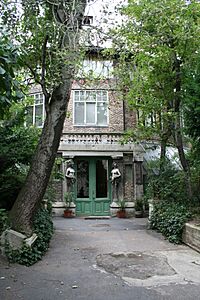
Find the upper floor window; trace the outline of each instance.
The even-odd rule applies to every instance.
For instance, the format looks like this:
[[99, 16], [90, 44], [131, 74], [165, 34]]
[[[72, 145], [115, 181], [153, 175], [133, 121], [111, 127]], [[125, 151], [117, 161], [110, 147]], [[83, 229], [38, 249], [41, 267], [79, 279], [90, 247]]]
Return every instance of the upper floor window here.
[[74, 124], [77, 125], [100, 126], [104, 126], [108, 125], [108, 92], [104, 90], [75, 90], [74, 93]]
[[85, 59], [82, 63], [80, 67], [78, 72], [77, 77], [86, 78], [88, 77], [93, 78], [91, 77], [98, 78], [112, 78], [113, 76], [113, 63], [111, 60], [107, 60], [89, 59]]
[[44, 123], [45, 115], [44, 99], [44, 95], [42, 93], [39, 93], [32, 95], [34, 97], [34, 101], [32, 105], [27, 108], [26, 124], [29, 125], [34, 125], [37, 127], [42, 127]]

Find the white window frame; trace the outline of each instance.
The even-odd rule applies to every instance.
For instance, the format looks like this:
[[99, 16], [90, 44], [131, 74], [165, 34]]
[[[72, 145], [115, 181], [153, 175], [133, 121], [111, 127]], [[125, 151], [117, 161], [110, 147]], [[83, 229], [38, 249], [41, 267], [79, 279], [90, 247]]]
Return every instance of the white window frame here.
[[[31, 95], [34, 99], [34, 101], [32, 105], [29, 106], [33, 108], [32, 119], [32, 125], [35, 125], [36, 126], [36, 108], [37, 106], [41, 106], [42, 104], [42, 125], [36, 127], [39, 127], [37, 128], [42, 128], [44, 124], [45, 116], [45, 101], [44, 94], [39, 92], [37, 93], [31, 94], [30, 97]], [[36, 95], [42, 95], [42, 97], [41, 97], [43, 101], [40, 103], [36, 104]]]
[[[108, 95], [108, 91], [106, 90], [101, 89], [99, 90], [87, 90], [75, 89], [77, 90], [73, 90], [73, 125], [79, 127], [84, 127], [82, 126], [89, 127], [108, 127], [109, 121], [109, 111], [108, 106], [109, 102]], [[106, 109], [107, 119], [107, 123], [105, 124], [97, 124], [97, 104], [99, 103], [106, 103]], [[84, 123], [82, 124], [75, 123], [75, 104], [77, 103], [84, 103]], [[86, 123], [86, 104], [89, 103], [95, 103], [95, 123]], [[84, 100], [80, 101], [75, 101], [75, 92], [84, 92], [85, 95], [87, 92], [95, 93], [96, 95], [96, 101], [86, 101], [86, 95], [84, 98]], [[106, 92], [106, 101], [97, 101], [97, 93], [100, 92]]]

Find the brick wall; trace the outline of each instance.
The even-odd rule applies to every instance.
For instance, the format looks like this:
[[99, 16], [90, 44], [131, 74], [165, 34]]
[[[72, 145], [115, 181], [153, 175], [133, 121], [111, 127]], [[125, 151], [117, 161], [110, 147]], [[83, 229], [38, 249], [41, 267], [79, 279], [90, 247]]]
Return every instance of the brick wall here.
[[[118, 93], [112, 89], [111, 85], [107, 82], [107, 83], [87, 85], [83, 84], [83, 85], [79, 84], [76, 82], [74, 82], [72, 87], [72, 91], [70, 101], [68, 106], [68, 110], [67, 117], [64, 124], [64, 128], [63, 132], [70, 133], [74, 132], [79, 133], [89, 132], [93, 133], [98, 132], [106, 132], [104, 133], [111, 132], [123, 132], [124, 130], [124, 126], [123, 105], [123, 101], [118, 97]], [[109, 118], [109, 122], [108, 126], [105, 127], [101, 126], [92, 127], [86, 126], [74, 126], [73, 123], [73, 91], [76, 89], [91, 89], [89, 90], [97, 89], [95, 90], [101, 89], [108, 90], [108, 95], [109, 103], [108, 110]]]
[[124, 100], [124, 104], [125, 120], [125, 130], [132, 129], [136, 127], [137, 119], [136, 112], [132, 110], [128, 107], [128, 103], [125, 101]]

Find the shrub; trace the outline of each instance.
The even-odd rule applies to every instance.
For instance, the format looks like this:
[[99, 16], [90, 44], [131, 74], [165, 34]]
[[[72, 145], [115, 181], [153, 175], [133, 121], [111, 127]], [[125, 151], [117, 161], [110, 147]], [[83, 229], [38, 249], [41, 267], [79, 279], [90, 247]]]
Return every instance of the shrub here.
[[187, 206], [179, 202], [165, 201], [159, 201], [161, 202], [155, 204], [154, 208], [153, 213], [150, 220], [150, 228], [153, 229], [157, 230], [163, 234], [170, 242], [176, 243], [180, 243], [182, 240], [182, 235], [183, 227], [186, 221], [190, 218], [191, 218], [191, 214]]
[[34, 228], [33, 232], [37, 234], [38, 237], [32, 247], [28, 247], [25, 243], [20, 250], [13, 250], [7, 243], [5, 251], [9, 261], [12, 262], [16, 262], [23, 265], [30, 266], [37, 262], [37, 261], [41, 259], [44, 254], [48, 249], [50, 240], [52, 236], [53, 232], [53, 223], [51, 217], [49, 213], [46, 209], [42, 208], [40, 208], [36, 214], [33, 221], [33, 228]]
[[7, 229], [9, 225], [8, 219], [8, 215], [5, 209], [0, 209], [0, 236], [3, 232], [3, 231]]

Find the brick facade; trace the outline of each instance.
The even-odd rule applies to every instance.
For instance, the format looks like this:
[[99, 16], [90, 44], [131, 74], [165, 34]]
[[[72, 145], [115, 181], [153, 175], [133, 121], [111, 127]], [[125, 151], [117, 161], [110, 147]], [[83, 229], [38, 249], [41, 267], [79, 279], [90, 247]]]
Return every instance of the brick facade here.
[[[74, 82], [72, 86], [72, 90], [70, 100], [68, 106], [68, 110], [67, 117], [65, 121], [64, 126], [63, 133], [81, 133], [88, 132], [92, 133], [99, 132], [103, 133], [118, 132], [123, 133], [124, 131], [124, 120], [123, 105], [123, 101], [119, 99], [119, 96], [117, 92], [113, 90], [111, 84], [107, 83], [97, 84], [93, 85], [81, 84], [77, 82]], [[78, 126], [73, 124], [73, 91], [77, 89], [80, 90], [80, 89], [97, 90], [108, 90], [108, 116], [109, 122], [108, 126], [95, 126], [91, 127], [87, 126]]]

